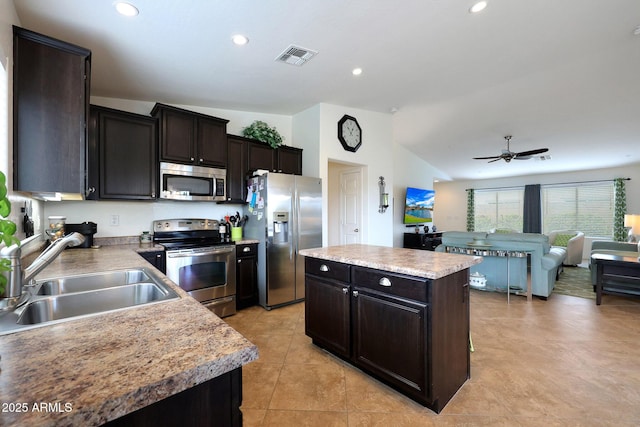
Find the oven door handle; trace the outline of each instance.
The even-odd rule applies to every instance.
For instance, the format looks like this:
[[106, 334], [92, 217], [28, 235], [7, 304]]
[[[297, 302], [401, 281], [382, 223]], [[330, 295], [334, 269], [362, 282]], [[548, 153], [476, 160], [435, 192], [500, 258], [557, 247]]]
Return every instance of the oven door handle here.
[[167, 257], [170, 258], [198, 257], [214, 255], [225, 254], [232, 253], [234, 249], [217, 249], [219, 250], [214, 250], [203, 252], [176, 253], [171, 253], [167, 252]]

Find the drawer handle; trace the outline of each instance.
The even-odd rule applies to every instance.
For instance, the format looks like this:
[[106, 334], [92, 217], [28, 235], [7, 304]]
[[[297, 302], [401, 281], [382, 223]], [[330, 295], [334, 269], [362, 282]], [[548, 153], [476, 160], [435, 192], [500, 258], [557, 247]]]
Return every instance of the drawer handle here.
[[245, 247], [241, 250], [244, 252], [250, 252], [251, 250], [251, 248], [249, 247]]
[[359, 294], [358, 291], [353, 291], [352, 293], [353, 297], [358, 297]]
[[329, 267], [327, 265], [323, 264], [320, 267], [320, 271], [324, 272], [328, 272], [329, 271]]
[[345, 287], [346, 288], [342, 288], [343, 293], [346, 294], [348, 293], [349, 289]]
[[391, 287], [392, 283], [391, 282], [388, 278], [384, 277], [380, 279], [379, 284], [379, 285], [387, 287]]

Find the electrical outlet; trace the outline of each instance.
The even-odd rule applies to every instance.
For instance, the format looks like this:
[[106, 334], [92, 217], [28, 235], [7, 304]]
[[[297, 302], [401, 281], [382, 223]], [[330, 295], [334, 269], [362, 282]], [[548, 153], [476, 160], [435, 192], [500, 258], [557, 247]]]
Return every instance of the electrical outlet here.
[[111, 215], [110, 221], [110, 225], [113, 226], [119, 226], [119, 215]]

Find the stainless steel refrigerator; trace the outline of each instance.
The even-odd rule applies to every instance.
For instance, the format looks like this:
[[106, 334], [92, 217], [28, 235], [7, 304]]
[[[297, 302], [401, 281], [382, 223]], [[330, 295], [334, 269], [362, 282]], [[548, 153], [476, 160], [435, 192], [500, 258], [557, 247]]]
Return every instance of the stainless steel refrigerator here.
[[305, 296], [304, 279], [304, 257], [299, 255], [299, 250], [322, 246], [322, 196], [321, 179], [280, 173], [267, 173], [248, 180], [248, 203], [245, 208], [245, 214], [250, 217], [244, 227], [244, 238], [258, 240], [258, 282], [259, 304], [268, 310], [272, 308], [303, 300]]

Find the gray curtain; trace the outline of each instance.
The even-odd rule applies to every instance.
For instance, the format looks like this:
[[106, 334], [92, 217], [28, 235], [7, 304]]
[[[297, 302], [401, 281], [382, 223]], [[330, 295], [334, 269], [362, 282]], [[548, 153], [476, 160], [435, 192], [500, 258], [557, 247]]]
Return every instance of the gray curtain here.
[[524, 195], [523, 220], [523, 232], [528, 233], [542, 233], [541, 214], [541, 188], [540, 184], [536, 184], [532, 185], [526, 185]]

